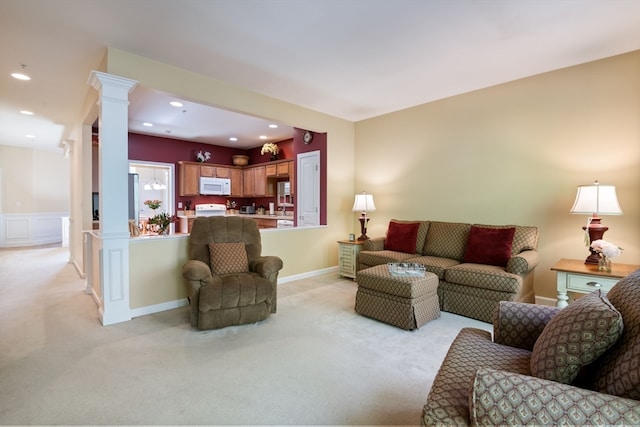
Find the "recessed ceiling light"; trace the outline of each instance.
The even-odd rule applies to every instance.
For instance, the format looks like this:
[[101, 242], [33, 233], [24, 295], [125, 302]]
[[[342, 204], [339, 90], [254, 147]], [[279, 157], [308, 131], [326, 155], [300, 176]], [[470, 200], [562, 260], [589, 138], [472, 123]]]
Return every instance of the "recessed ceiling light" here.
[[267, 138], [267, 136], [263, 135], [259, 136], [259, 139], [262, 140], [266, 140]]
[[148, 127], [152, 127], [153, 125], [153, 124], [149, 122], [145, 122], [144, 121], [143, 126]]
[[230, 137], [229, 140], [234, 142], [238, 140], [238, 138], [236, 137]]
[[26, 134], [25, 137], [30, 139], [34, 139], [35, 137], [34, 135], [30, 134]]
[[278, 125], [276, 124], [271, 124], [270, 123], [269, 128], [274, 128], [272, 129], [278, 128]]
[[173, 101], [169, 103], [171, 104], [170, 105], [174, 106], [175, 107], [183, 107], [183, 103], [182, 103], [178, 101]]
[[34, 113], [30, 111], [26, 110], [21, 110], [20, 113], [26, 115], [34, 115]]
[[27, 75], [22, 73], [19, 73], [15, 72], [17, 73], [12, 73], [11, 76], [17, 79], [27, 81], [32, 79]]

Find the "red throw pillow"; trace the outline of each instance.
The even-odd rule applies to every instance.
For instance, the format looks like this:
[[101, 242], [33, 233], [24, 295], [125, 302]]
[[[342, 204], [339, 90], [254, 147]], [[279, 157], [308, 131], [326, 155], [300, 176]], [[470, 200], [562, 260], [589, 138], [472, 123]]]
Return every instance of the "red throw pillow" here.
[[384, 245], [384, 249], [408, 253], [415, 253], [418, 230], [420, 223], [401, 223], [390, 221]]
[[511, 256], [512, 243], [515, 232], [515, 227], [511, 228], [485, 228], [472, 226], [470, 230], [466, 251], [464, 257], [464, 262], [469, 263], [485, 264], [505, 267]]

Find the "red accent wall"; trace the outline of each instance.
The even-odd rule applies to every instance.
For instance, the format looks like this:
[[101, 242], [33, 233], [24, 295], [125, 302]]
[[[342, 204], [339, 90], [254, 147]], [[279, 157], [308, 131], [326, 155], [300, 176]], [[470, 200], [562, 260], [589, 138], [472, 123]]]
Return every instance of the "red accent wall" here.
[[[128, 151], [129, 160], [161, 162], [174, 164], [176, 173], [175, 179], [176, 189], [180, 185], [177, 166], [179, 161], [196, 161], [196, 153], [201, 150], [211, 152], [211, 158], [207, 163], [227, 165], [232, 165], [232, 156], [238, 154], [248, 155], [250, 157], [249, 164], [257, 164], [269, 162], [269, 154], [260, 154], [261, 146], [247, 150], [237, 149], [187, 141], [139, 134], [129, 132]], [[279, 160], [295, 160], [298, 152], [321, 150], [321, 182], [326, 184], [326, 134], [315, 134], [311, 145], [305, 145], [302, 140], [303, 130], [294, 129], [294, 139], [283, 141], [277, 143], [280, 149]], [[178, 196], [176, 191], [175, 199], [177, 211], [177, 202], [185, 203], [190, 199], [192, 209], [196, 204], [207, 203], [226, 203], [227, 199], [235, 201], [239, 206], [255, 203], [257, 207], [261, 205], [268, 207], [269, 202], [276, 202], [275, 197], [269, 198], [245, 198], [218, 196], [198, 196], [184, 197]], [[321, 224], [326, 224], [326, 185], [321, 185], [321, 204], [322, 208], [320, 218]], [[294, 172], [296, 167], [294, 161]]]

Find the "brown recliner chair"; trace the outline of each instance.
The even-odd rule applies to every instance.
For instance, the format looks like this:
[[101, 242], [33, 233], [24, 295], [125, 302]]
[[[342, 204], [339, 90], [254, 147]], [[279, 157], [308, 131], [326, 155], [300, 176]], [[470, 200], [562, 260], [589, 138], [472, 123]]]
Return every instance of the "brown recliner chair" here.
[[255, 220], [244, 217], [214, 217], [195, 218], [189, 240], [189, 260], [183, 265], [183, 274], [189, 293], [191, 325], [202, 330], [223, 328], [227, 326], [254, 323], [265, 319], [276, 312], [277, 300], [277, 277], [284, 264], [277, 256], [261, 256], [261, 236]]

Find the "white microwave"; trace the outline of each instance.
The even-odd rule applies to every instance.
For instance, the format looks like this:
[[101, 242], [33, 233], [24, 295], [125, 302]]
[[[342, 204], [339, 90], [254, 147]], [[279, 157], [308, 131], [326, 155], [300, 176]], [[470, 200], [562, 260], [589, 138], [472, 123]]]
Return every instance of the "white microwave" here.
[[226, 178], [202, 177], [200, 178], [199, 193], [202, 195], [230, 195], [231, 191], [230, 189], [231, 187], [230, 179]]

